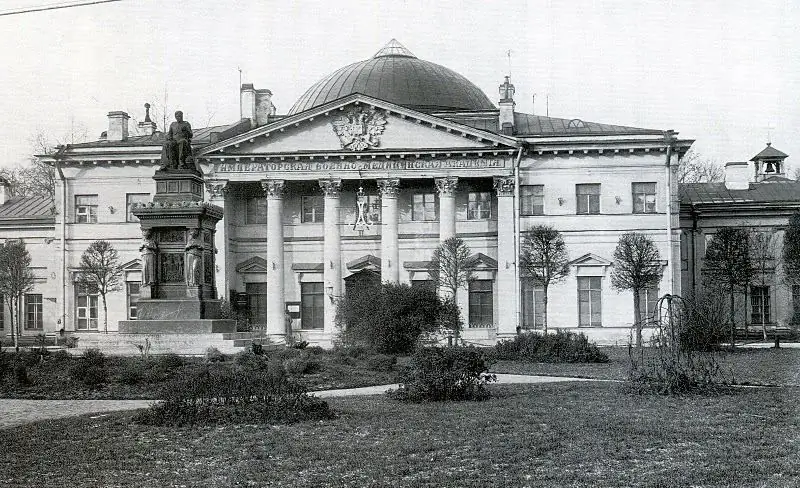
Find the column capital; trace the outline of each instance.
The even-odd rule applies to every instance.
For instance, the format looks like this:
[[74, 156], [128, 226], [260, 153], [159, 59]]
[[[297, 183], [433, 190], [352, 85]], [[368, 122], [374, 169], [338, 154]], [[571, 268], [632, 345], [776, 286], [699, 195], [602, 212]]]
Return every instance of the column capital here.
[[440, 196], [444, 196], [446, 195], [450, 196], [454, 195], [458, 182], [458, 177], [448, 176], [450, 177], [436, 178], [435, 183], [437, 189]]
[[385, 179], [377, 179], [376, 182], [380, 193], [382, 198], [397, 198], [399, 191], [400, 178], [387, 178]]
[[228, 189], [228, 180], [206, 180], [205, 184], [208, 194], [210, 200], [224, 199], [224, 196]]
[[268, 198], [273, 198], [280, 199], [284, 197], [285, 180], [279, 180], [265, 179], [260, 181], [262, 188], [265, 192]]
[[498, 197], [510, 197], [514, 195], [514, 190], [515, 182], [513, 176], [495, 176], [493, 180], [493, 186], [497, 193]]
[[329, 178], [318, 180], [319, 185], [326, 197], [338, 197], [341, 189], [341, 179]]

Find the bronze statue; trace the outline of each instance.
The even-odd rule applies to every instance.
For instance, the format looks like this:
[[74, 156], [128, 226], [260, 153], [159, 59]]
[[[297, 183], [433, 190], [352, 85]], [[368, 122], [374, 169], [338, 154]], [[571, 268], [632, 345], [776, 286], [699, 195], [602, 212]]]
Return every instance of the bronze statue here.
[[183, 120], [183, 113], [176, 110], [175, 115], [176, 122], [172, 122], [166, 134], [166, 139], [162, 151], [162, 163], [161, 170], [178, 169], [196, 169], [192, 155], [191, 142], [193, 134], [190, 124]]
[[201, 284], [201, 264], [203, 245], [200, 236], [200, 230], [196, 228], [190, 229], [190, 235], [186, 247], [186, 282], [188, 286], [197, 286]]
[[153, 230], [145, 230], [143, 233], [143, 240], [139, 250], [142, 254], [142, 284], [149, 285], [155, 284], [157, 280], [156, 273], [156, 261], [157, 246], [153, 238]]

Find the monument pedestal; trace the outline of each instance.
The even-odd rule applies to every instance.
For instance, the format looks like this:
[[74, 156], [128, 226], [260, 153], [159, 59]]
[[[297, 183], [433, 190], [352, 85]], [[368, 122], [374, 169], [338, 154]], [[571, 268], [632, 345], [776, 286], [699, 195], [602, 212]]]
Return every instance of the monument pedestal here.
[[203, 179], [199, 171], [184, 169], [158, 170], [153, 177], [156, 182], [156, 194], [150, 203], [137, 204], [131, 211], [139, 219], [144, 237], [142, 246], [143, 278], [137, 310], [137, 320], [119, 321], [119, 332], [130, 334], [211, 333], [235, 331], [235, 320], [221, 319], [221, 304], [215, 288], [215, 261], [214, 236], [216, 224], [224, 216], [221, 208], [202, 201]]

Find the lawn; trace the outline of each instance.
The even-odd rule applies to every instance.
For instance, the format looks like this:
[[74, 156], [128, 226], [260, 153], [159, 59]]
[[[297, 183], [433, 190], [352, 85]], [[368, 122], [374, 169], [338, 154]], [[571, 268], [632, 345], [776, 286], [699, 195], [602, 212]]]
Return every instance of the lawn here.
[[[722, 369], [732, 376], [737, 383], [744, 384], [791, 385], [800, 386], [800, 349], [751, 349], [739, 348], [731, 353], [720, 353], [718, 356]], [[565, 376], [619, 380], [627, 379], [629, 368], [628, 349], [623, 347], [606, 347], [600, 349], [609, 356], [609, 363], [534, 363], [518, 361], [499, 361], [491, 367], [492, 372], [501, 373]]]
[[658, 397], [629, 395], [616, 383], [565, 383], [561, 384], [493, 387], [496, 397], [486, 402], [426, 404], [401, 404], [383, 396], [345, 398], [330, 400], [339, 417], [331, 421], [278, 426], [253, 425], [170, 429], [133, 425], [130, 413], [52, 421], [0, 431], [1, 486], [442, 486], [447, 487], [534, 486], [670, 486], [797, 486], [800, 482], [800, 411], [797, 388], [749, 388], [732, 395], [713, 397]]

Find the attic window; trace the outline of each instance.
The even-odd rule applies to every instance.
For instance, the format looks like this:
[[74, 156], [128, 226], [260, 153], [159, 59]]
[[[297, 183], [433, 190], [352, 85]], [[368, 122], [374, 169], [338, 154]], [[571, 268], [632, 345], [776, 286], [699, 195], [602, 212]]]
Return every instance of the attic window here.
[[569, 129], [585, 128], [585, 124], [582, 120], [578, 119], [574, 119], [570, 120], [567, 126], [568, 130]]

